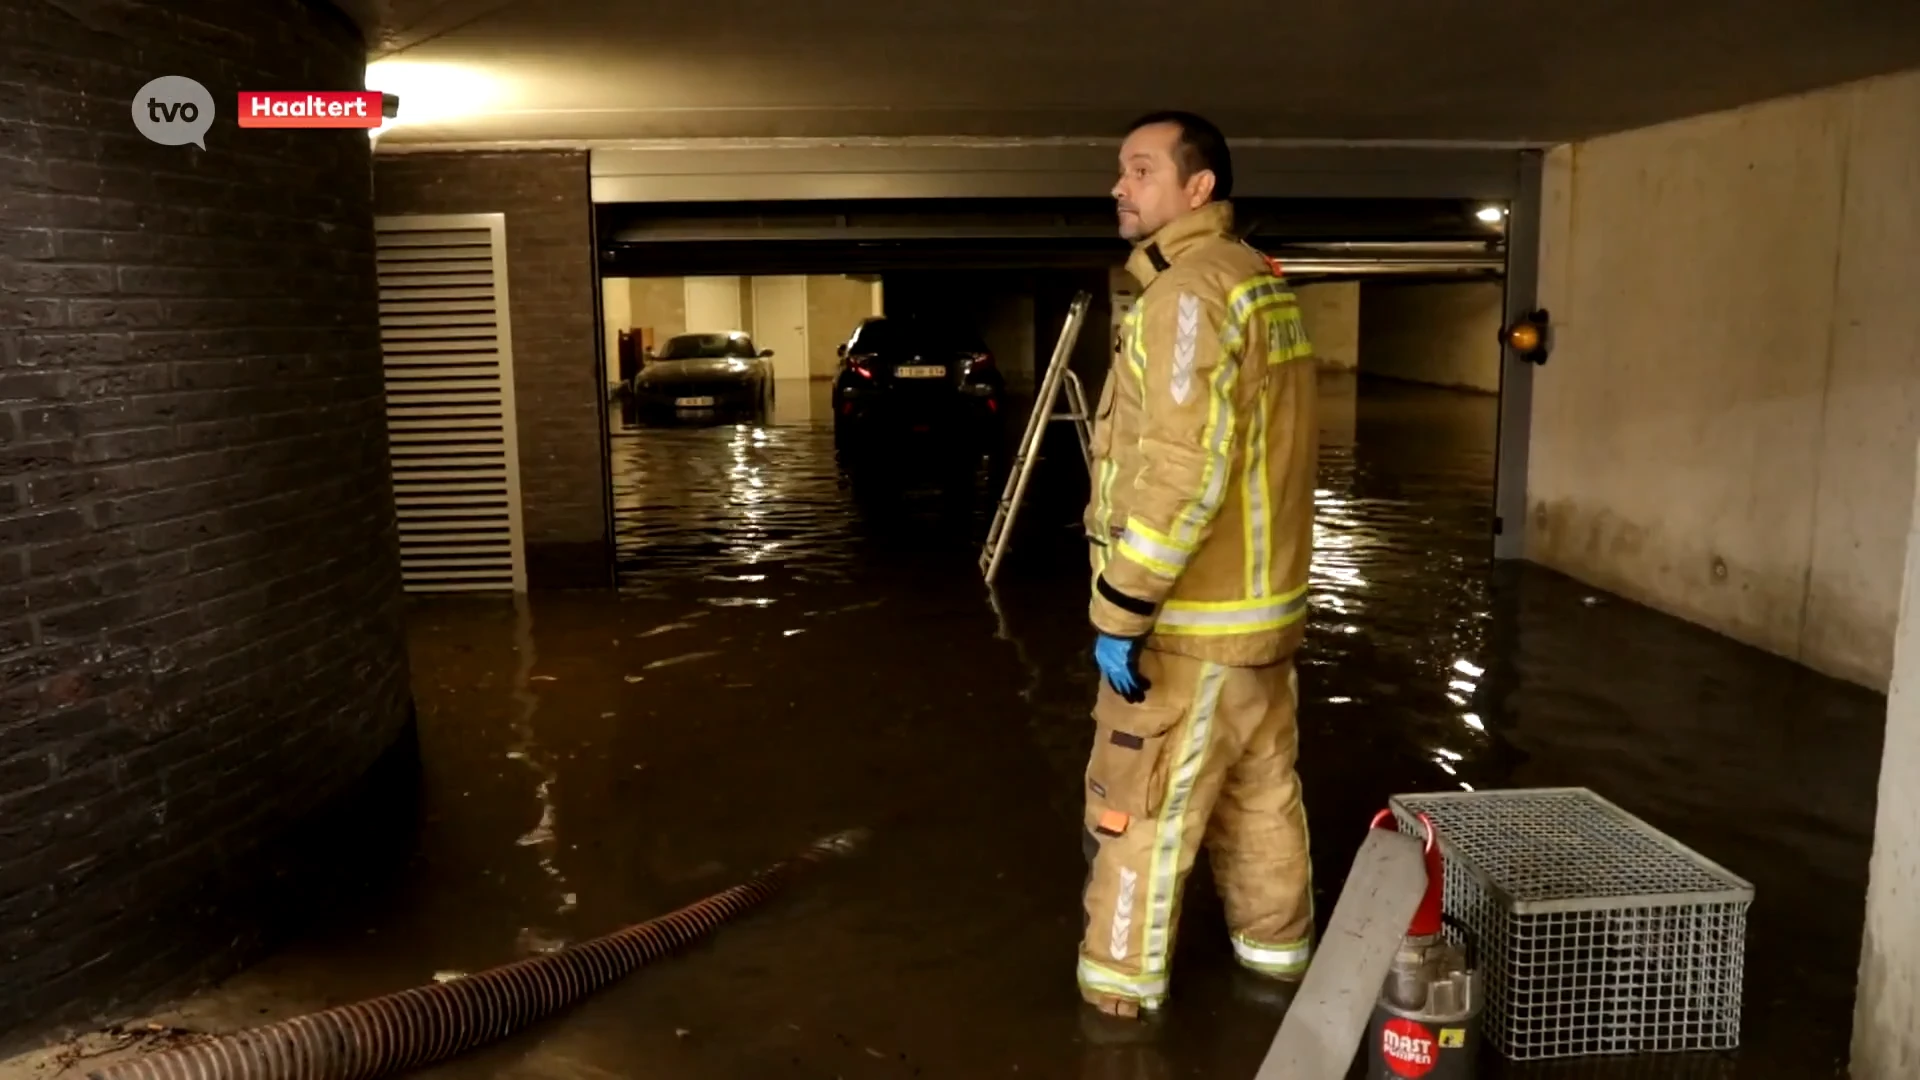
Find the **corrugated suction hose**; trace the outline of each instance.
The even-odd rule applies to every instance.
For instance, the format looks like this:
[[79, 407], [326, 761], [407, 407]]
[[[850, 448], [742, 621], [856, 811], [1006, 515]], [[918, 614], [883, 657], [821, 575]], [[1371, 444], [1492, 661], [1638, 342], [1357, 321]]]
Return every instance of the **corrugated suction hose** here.
[[355, 1080], [428, 1065], [509, 1034], [666, 955], [774, 896], [802, 871], [831, 858], [852, 853], [865, 837], [858, 830], [827, 837], [742, 883], [666, 915], [553, 953], [526, 959], [441, 984], [425, 986], [119, 1062], [90, 1074], [91, 1080]]

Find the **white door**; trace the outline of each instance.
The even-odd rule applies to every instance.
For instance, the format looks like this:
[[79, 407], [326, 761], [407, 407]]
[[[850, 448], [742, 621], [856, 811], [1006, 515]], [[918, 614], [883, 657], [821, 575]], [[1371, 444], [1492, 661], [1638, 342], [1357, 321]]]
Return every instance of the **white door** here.
[[807, 280], [804, 276], [762, 276], [753, 278], [754, 334], [756, 346], [774, 351], [772, 360], [776, 378], [780, 380], [807, 380], [810, 376], [808, 361]]
[[740, 283], [737, 276], [720, 277], [689, 277], [684, 279], [685, 299], [685, 328], [687, 333], [722, 333], [744, 329], [740, 301]]

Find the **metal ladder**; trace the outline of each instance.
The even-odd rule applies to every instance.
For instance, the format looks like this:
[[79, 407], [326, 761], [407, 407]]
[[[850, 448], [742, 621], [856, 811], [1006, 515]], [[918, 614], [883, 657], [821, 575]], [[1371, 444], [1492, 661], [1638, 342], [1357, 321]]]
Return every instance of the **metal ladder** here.
[[[1050, 421], [1071, 421], [1074, 425], [1084, 463], [1091, 473], [1091, 411], [1081, 381], [1068, 365], [1092, 297], [1087, 291], [1077, 292], [1052, 354], [978, 562], [988, 585], [993, 582], [1008, 546], [1012, 528]], [[1068, 412], [1056, 414], [1053, 408], [1063, 385], [1066, 389]]]

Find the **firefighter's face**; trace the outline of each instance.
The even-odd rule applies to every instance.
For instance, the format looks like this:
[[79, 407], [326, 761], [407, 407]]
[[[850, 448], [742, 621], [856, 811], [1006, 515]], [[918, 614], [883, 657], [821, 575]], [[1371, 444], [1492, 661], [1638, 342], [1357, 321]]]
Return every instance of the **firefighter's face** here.
[[1120, 177], [1111, 192], [1116, 201], [1120, 235], [1131, 242], [1150, 236], [1175, 219], [1209, 202], [1215, 178], [1211, 170], [1202, 170], [1182, 179], [1177, 157], [1181, 129], [1173, 122], [1144, 126], [1128, 135], [1120, 150]]

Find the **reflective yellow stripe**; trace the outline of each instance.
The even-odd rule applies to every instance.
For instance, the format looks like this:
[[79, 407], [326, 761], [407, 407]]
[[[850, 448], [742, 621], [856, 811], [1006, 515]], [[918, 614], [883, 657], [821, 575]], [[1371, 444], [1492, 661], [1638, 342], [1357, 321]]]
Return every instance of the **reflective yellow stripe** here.
[[1254, 970], [1275, 975], [1289, 975], [1301, 973], [1309, 966], [1312, 954], [1312, 942], [1310, 937], [1294, 942], [1275, 944], [1260, 943], [1236, 933], [1231, 939], [1233, 950], [1240, 963]]
[[[1243, 518], [1244, 587], [1249, 598], [1265, 598], [1273, 586], [1270, 513], [1271, 489], [1268, 459], [1270, 391], [1263, 379], [1250, 421], [1245, 462], [1240, 480]], [[1244, 348], [1255, 319], [1265, 320], [1269, 363], [1293, 357], [1296, 341], [1304, 341], [1304, 333], [1296, 334], [1290, 328], [1299, 324], [1299, 310], [1296, 296], [1281, 278], [1263, 273], [1240, 284], [1229, 294], [1228, 305], [1231, 325], [1228, 340], [1235, 348]]]
[[1157, 633], [1208, 636], [1257, 632], [1282, 628], [1302, 619], [1307, 611], [1307, 586], [1303, 585], [1279, 596], [1229, 601], [1168, 601], [1163, 607], [1155, 627]]
[[1260, 311], [1276, 307], [1289, 306], [1297, 308], [1297, 298], [1282, 278], [1266, 273], [1261, 273], [1244, 281], [1229, 292], [1227, 300], [1229, 322], [1237, 329], [1250, 323], [1254, 315]]
[[1176, 578], [1184, 569], [1193, 552], [1191, 545], [1180, 545], [1143, 523], [1131, 519], [1117, 545], [1118, 553], [1153, 573], [1168, 579]]
[[1270, 530], [1272, 526], [1268, 518], [1270, 496], [1267, 451], [1269, 386], [1263, 381], [1254, 408], [1249, 431], [1246, 458], [1241, 478], [1241, 496], [1243, 513], [1245, 586], [1248, 597], [1265, 598], [1272, 585]]
[[1267, 358], [1270, 365], [1310, 356], [1312, 352], [1304, 327], [1296, 296], [1282, 279], [1268, 274], [1262, 274], [1241, 283], [1230, 292], [1228, 300], [1229, 324], [1223, 332], [1223, 343], [1231, 349], [1243, 349], [1247, 343], [1248, 333], [1255, 319], [1264, 319], [1268, 338]]
[[1082, 988], [1098, 993], [1107, 994], [1139, 1001], [1144, 1007], [1155, 1008], [1163, 1002], [1169, 986], [1166, 975], [1132, 976], [1111, 970], [1082, 956], [1078, 963], [1077, 979]]
[[1305, 330], [1301, 314], [1297, 306], [1292, 306], [1268, 314], [1268, 354], [1270, 365], [1310, 357], [1313, 351]]
[[[1118, 467], [1113, 457], [1110, 440], [1106, 457], [1098, 463], [1098, 474], [1096, 482], [1095, 520], [1098, 530], [1096, 537], [1103, 544], [1111, 542], [1112, 489], [1118, 475]], [[1122, 334], [1126, 355], [1132, 366], [1138, 369], [1137, 363], [1133, 363], [1137, 344], [1140, 309], [1137, 304], [1123, 317]], [[1109, 556], [1107, 548], [1096, 548], [1102, 570]], [[1111, 410], [1117, 410], [1120, 388], [1116, 382], [1112, 388], [1116, 400], [1111, 403]], [[1118, 373], [1110, 372], [1108, 377], [1109, 383], [1118, 377]], [[1112, 421], [1110, 412], [1104, 422], [1110, 425]]]
[[[1224, 353], [1209, 380], [1209, 404], [1200, 440], [1205, 451], [1198, 491], [1175, 507], [1165, 535], [1141, 529], [1138, 519], [1128, 521], [1128, 532], [1101, 563], [1118, 554], [1160, 578], [1177, 578], [1190, 560], [1202, 529], [1219, 513], [1233, 469], [1232, 453], [1239, 417], [1232, 398], [1244, 358], [1234, 355], [1246, 346], [1255, 319], [1264, 321], [1269, 364], [1310, 355], [1296, 296], [1281, 277], [1263, 273], [1242, 282], [1227, 294], [1227, 324], [1220, 333]], [[1243, 510], [1243, 587], [1255, 604], [1236, 621], [1211, 608], [1183, 618], [1177, 605], [1170, 605], [1174, 618], [1161, 620], [1168, 633], [1229, 634], [1284, 627], [1304, 615], [1304, 607], [1273, 606], [1272, 483], [1269, 464], [1270, 392], [1263, 380], [1247, 434], [1246, 457], [1238, 479]], [[1132, 370], [1143, 402], [1146, 398], [1147, 349], [1141, 327], [1142, 306], [1136, 305], [1123, 320], [1125, 366]], [[1103, 536], [1111, 536], [1112, 486], [1117, 480], [1117, 467], [1108, 460], [1100, 470], [1096, 505]]]
[[[1242, 283], [1229, 294], [1228, 302], [1229, 320], [1223, 335], [1223, 343], [1233, 350], [1243, 349], [1248, 341], [1248, 332], [1257, 320], [1263, 320], [1272, 328], [1275, 314], [1290, 312], [1297, 317], [1299, 308], [1296, 297], [1281, 279], [1263, 274]], [[1275, 341], [1269, 340], [1269, 360], [1274, 359], [1272, 348]]]
[[1175, 766], [1161, 810], [1155, 824], [1154, 844], [1148, 879], [1147, 906], [1148, 917], [1141, 963], [1144, 976], [1165, 976], [1168, 971], [1174, 927], [1180, 857], [1187, 809], [1210, 742], [1211, 727], [1225, 672], [1222, 666], [1206, 662], [1202, 667]]
[[[1100, 463], [1097, 485], [1096, 518], [1097, 532], [1095, 538], [1103, 545], [1111, 542], [1112, 488], [1118, 474], [1117, 464], [1110, 458]], [[1107, 557], [1107, 548], [1102, 545], [1098, 549], [1103, 565]]]
[[1200, 529], [1215, 516], [1221, 504], [1230, 467], [1229, 451], [1237, 422], [1230, 398], [1238, 373], [1238, 366], [1223, 359], [1216, 367], [1209, 381], [1210, 395], [1208, 418], [1202, 432], [1202, 445], [1207, 449], [1200, 487], [1195, 498], [1183, 502], [1173, 517], [1173, 540], [1188, 547], [1197, 544]]
[[1123, 539], [1116, 549], [1116, 554], [1125, 558], [1156, 576], [1170, 581], [1177, 578], [1184, 566], [1184, 561], [1179, 563], [1167, 562], [1141, 551]]
[[1145, 344], [1140, 329], [1140, 308], [1137, 304], [1129, 313], [1125, 323], [1127, 342], [1126, 354], [1144, 398], [1144, 376], [1146, 364]]

